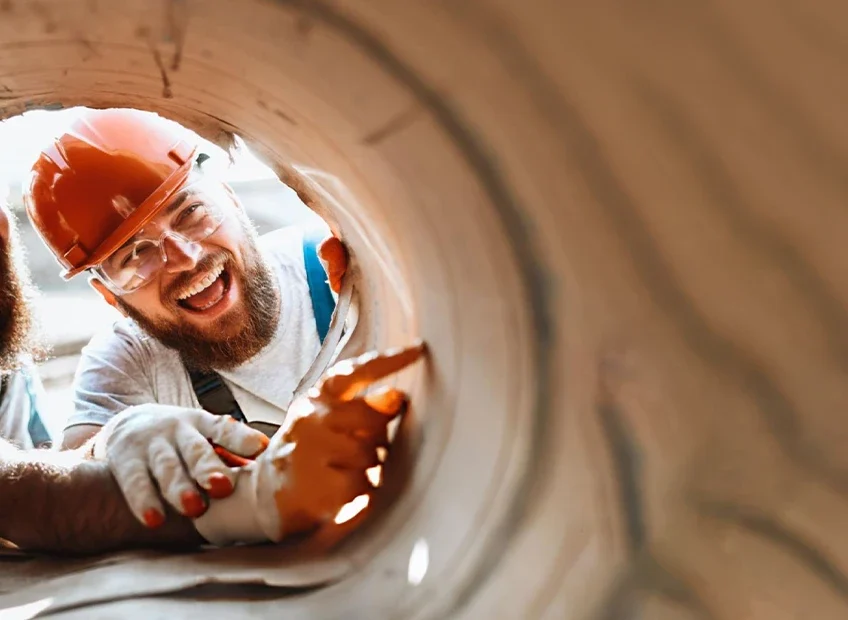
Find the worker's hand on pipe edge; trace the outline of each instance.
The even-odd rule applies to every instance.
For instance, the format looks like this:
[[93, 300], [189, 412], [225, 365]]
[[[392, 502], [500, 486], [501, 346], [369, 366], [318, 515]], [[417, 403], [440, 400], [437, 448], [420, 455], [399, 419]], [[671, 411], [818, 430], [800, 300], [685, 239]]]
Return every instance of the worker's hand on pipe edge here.
[[339, 238], [332, 236], [322, 242], [318, 248], [318, 256], [329, 278], [330, 287], [335, 294], [340, 293], [343, 280], [347, 270], [348, 262], [348, 255], [347, 250]]
[[335, 527], [334, 521], [342, 508], [360, 495], [369, 495], [375, 489], [366, 472], [381, 463], [378, 448], [389, 450], [388, 423], [407, 410], [408, 396], [395, 388], [385, 388], [364, 396], [358, 395], [361, 390], [415, 362], [425, 351], [424, 345], [419, 343], [407, 348], [368, 354], [335, 364], [318, 385], [292, 404], [284, 427], [275, 434], [266, 450], [252, 463], [238, 470], [240, 476], [234, 496], [212, 502], [208, 512], [195, 521], [198, 530], [208, 541], [220, 546], [237, 542], [279, 541], [292, 535], [312, 533], [322, 527]]
[[93, 449], [94, 457], [106, 460], [133, 514], [147, 527], [156, 527], [164, 522], [165, 512], [159, 495], [184, 516], [195, 518], [206, 512], [207, 498], [225, 497], [233, 493], [237, 472], [224, 464], [216, 454], [210, 441], [237, 455], [256, 456], [269, 444], [265, 435], [226, 416], [215, 415], [202, 410], [155, 404], [132, 406], [111, 419], [97, 435]]

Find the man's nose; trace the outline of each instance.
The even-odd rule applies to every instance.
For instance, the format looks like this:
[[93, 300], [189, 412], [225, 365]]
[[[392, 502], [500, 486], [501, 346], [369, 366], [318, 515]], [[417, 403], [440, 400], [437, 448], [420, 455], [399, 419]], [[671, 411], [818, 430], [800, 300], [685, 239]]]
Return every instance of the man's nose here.
[[167, 272], [172, 273], [193, 269], [196, 265], [200, 257], [201, 251], [199, 244], [182, 239], [173, 235], [166, 235], [162, 241], [161, 248], [164, 261], [164, 268]]

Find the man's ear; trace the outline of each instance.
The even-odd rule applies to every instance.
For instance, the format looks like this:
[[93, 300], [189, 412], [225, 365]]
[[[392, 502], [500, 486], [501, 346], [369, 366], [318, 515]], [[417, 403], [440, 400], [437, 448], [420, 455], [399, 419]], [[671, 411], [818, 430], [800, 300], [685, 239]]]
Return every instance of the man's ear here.
[[91, 276], [88, 280], [89, 283], [107, 303], [117, 310], [126, 317], [126, 313], [118, 302], [114, 293], [107, 288], [104, 283], [94, 276]]

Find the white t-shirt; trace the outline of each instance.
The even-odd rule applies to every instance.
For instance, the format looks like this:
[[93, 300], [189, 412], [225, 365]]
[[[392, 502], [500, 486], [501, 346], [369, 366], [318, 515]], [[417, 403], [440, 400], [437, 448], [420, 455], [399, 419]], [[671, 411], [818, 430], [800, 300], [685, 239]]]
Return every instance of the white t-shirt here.
[[[320, 349], [303, 256], [303, 234], [298, 228], [285, 228], [263, 235], [259, 242], [260, 249], [274, 272], [280, 288], [281, 305], [278, 325], [271, 342], [250, 360], [233, 370], [219, 373], [231, 390], [248, 421], [263, 421], [281, 425], [297, 385], [308, 370]], [[192, 408], [200, 407], [188, 374], [177, 353], [146, 334], [131, 319], [125, 318], [115, 322], [109, 330], [95, 336], [83, 350], [75, 378], [75, 413], [68, 419], [67, 427], [82, 424], [104, 425], [113, 416], [130, 406], [153, 402]]]
[[0, 437], [23, 449], [30, 449], [39, 445], [52, 441], [51, 433], [43, 417], [45, 396], [43, 387], [35, 367], [28, 365], [22, 369], [9, 375], [2, 380], [2, 399], [0, 399]]

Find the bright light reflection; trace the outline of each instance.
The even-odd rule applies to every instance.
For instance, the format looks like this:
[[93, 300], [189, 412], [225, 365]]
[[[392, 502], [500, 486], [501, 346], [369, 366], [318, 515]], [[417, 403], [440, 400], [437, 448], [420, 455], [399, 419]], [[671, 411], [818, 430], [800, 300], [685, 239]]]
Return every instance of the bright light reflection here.
[[0, 620], [29, 620], [35, 617], [50, 606], [53, 600], [53, 597], [43, 599], [30, 603], [10, 608], [0, 610]]
[[342, 524], [354, 518], [368, 506], [370, 501], [369, 495], [364, 494], [354, 498], [353, 500], [342, 507], [337, 514], [334, 520], [335, 524]]
[[429, 564], [429, 546], [425, 539], [419, 539], [414, 546], [410, 558], [408, 568], [408, 581], [411, 585], [416, 586], [422, 582], [427, 572]]
[[348, 359], [340, 361], [334, 364], [333, 367], [328, 370], [326, 374], [329, 376], [339, 376], [343, 375], [345, 376], [349, 375], [353, 372], [354, 368], [353, 361]]
[[288, 414], [292, 416], [295, 419], [309, 415], [315, 412], [315, 406], [309, 401], [305, 399], [297, 399], [293, 401], [288, 410]]
[[380, 487], [382, 480], [382, 467], [379, 465], [373, 467], [365, 470], [366, 475], [369, 480], [374, 487]]

